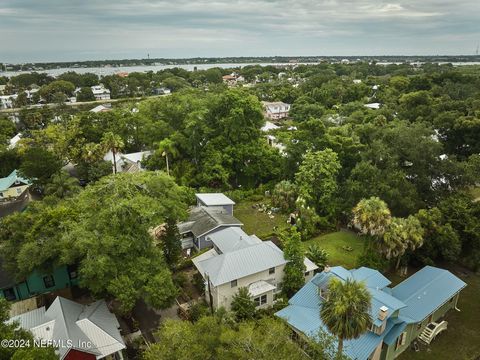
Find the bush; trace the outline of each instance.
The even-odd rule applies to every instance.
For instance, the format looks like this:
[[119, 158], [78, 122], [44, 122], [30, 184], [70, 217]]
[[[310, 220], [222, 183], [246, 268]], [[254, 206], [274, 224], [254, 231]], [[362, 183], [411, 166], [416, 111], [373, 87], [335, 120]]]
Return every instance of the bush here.
[[188, 281], [187, 275], [185, 273], [181, 272], [178, 272], [174, 274], [173, 277], [174, 284], [178, 287], [182, 288]]
[[202, 301], [201, 302], [197, 302], [192, 305], [188, 311], [188, 319], [193, 322], [197, 321], [201, 318], [210, 314], [210, 309], [207, 303]]
[[193, 276], [193, 283], [194, 287], [198, 290], [199, 293], [203, 295], [205, 292], [205, 281], [200, 273], [196, 272]]
[[357, 267], [363, 266], [379, 270], [381, 272], [387, 270], [389, 266], [389, 262], [380, 254], [376, 250], [371, 248], [372, 247], [367, 247], [362, 255], [358, 257], [357, 262]]

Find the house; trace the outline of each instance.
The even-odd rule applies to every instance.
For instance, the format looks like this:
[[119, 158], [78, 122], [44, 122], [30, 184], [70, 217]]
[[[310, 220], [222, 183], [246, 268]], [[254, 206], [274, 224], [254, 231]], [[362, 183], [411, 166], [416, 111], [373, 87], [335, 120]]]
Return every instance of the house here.
[[[263, 308], [273, 305], [280, 290], [280, 285], [283, 278], [283, 271], [287, 261], [284, 257], [283, 252], [272, 241], [263, 241], [254, 235], [248, 235], [239, 227], [227, 227], [208, 235], [206, 240], [214, 244], [212, 249], [192, 259], [193, 263], [205, 280], [205, 292], [207, 301], [211, 300], [214, 308], [223, 307], [229, 311], [234, 296], [240, 287], [246, 287], [258, 308]], [[305, 257], [306, 272], [304, 277], [309, 281], [318, 267]]]
[[110, 100], [110, 90], [105, 88], [103, 85], [97, 85], [91, 87], [92, 92], [96, 100]]
[[167, 95], [171, 94], [171, 90], [168, 88], [163, 87], [159, 87], [152, 90], [153, 95]]
[[377, 102], [373, 103], [365, 104], [364, 106], [370, 109], [376, 110], [380, 108], [381, 104]]
[[14, 95], [4, 95], [0, 96], [0, 109], [6, 109], [13, 108], [14, 106], [14, 101], [16, 100], [17, 96], [17, 94], [12, 94]]
[[112, 105], [108, 106], [110, 104], [102, 104], [95, 107], [88, 111], [95, 113], [103, 112], [107, 112], [112, 110], [111, 106]]
[[230, 74], [222, 76], [222, 81], [230, 87], [237, 85], [239, 82], [243, 82], [245, 81], [244, 77], [235, 73], [231, 73], [233, 74]]
[[[286, 149], [285, 145], [278, 141], [277, 137], [271, 134], [264, 135], [267, 140], [268, 145], [275, 148], [279, 151], [281, 155], [286, 156]], [[276, 130], [280, 128], [280, 127], [269, 121], [266, 121], [266, 123], [261, 129], [261, 131], [268, 133], [268, 132]]]
[[142, 161], [152, 155], [152, 151], [145, 151], [126, 154], [120, 153], [115, 153], [115, 160], [116, 164], [114, 165], [113, 153], [110, 150], [104, 157], [104, 161], [108, 161], [112, 163], [112, 167], [115, 166], [117, 172], [124, 172], [133, 173], [143, 171]]
[[233, 215], [233, 205], [235, 205], [235, 202], [222, 193], [199, 193], [195, 194], [197, 201], [197, 206], [214, 207], [222, 207], [229, 215]]
[[262, 133], [263, 132], [267, 132], [280, 129], [280, 126], [278, 126], [273, 123], [269, 121], [266, 121], [265, 125], [261, 128]]
[[[191, 210], [187, 220], [178, 224], [178, 229], [181, 236], [182, 248], [187, 249], [195, 248], [197, 250], [202, 250], [213, 246], [213, 242], [209, 239], [209, 235], [228, 227], [241, 227], [243, 224], [232, 215], [230, 211], [225, 209], [222, 205], [218, 206], [206, 206], [198, 205]], [[231, 206], [227, 204], [226, 207]]]
[[18, 142], [21, 140], [21, 133], [17, 133], [14, 137], [9, 140], [9, 145], [7, 147], [8, 149], [12, 149], [16, 147]]
[[47, 310], [45, 306], [13, 317], [9, 321], [18, 323], [21, 328], [31, 331], [35, 340], [40, 344], [50, 344], [55, 347], [60, 360], [91, 360], [108, 358], [109, 359], [123, 359], [122, 351], [126, 347], [119, 330], [120, 326], [116, 317], [109, 310], [105, 301], [100, 300], [88, 305], [80, 304], [62, 297], [57, 297]]
[[265, 117], [271, 120], [277, 120], [287, 118], [290, 108], [290, 106], [292, 105], [281, 102], [270, 102], [262, 101], [262, 104], [264, 108], [264, 113]]
[[37, 271], [32, 272], [29, 276], [19, 281], [15, 279], [15, 276], [4, 269], [2, 260], [0, 258], [0, 298], [4, 298], [9, 301], [23, 300], [42, 294], [73, 287], [78, 284], [77, 273], [76, 267], [70, 266], [63, 266], [56, 268], [51, 272], [46, 273]]
[[17, 170], [13, 170], [8, 176], [0, 179], [0, 202], [5, 201], [12, 201], [19, 197], [30, 187], [31, 183], [30, 181], [22, 177], [18, 174]]
[[372, 297], [370, 314], [372, 321], [371, 329], [363, 334], [359, 338], [345, 341], [344, 346], [344, 353], [352, 359], [361, 360], [390, 360], [395, 358], [408, 348], [412, 342], [417, 340], [428, 343], [441, 331], [445, 329], [447, 325], [446, 321], [440, 321], [449, 310], [457, 308], [457, 303], [460, 291], [466, 286], [464, 282], [448, 271], [430, 266], [426, 266], [393, 288], [388, 287], [392, 283], [376, 270], [364, 267], [351, 270], [339, 266], [331, 268], [327, 268], [321, 273], [316, 274], [312, 279], [289, 300], [289, 305], [275, 314], [286, 321], [296, 333], [311, 337], [317, 336], [321, 330], [328, 331], [320, 318], [320, 310], [323, 302], [328, 295], [328, 282], [333, 277], [342, 280], [353, 279], [364, 282]]

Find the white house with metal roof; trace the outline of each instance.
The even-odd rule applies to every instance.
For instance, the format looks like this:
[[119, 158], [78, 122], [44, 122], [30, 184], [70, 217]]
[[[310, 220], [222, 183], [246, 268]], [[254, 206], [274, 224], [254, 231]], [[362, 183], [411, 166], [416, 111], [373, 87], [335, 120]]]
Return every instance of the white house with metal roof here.
[[229, 215], [233, 215], [233, 205], [235, 205], [235, 202], [222, 193], [198, 193], [195, 194], [197, 201], [197, 206], [216, 207], [222, 207]]
[[120, 326], [116, 317], [109, 310], [104, 300], [98, 301], [88, 305], [83, 305], [58, 296], [48, 309], [42, 307], [11, 318], [9, 322], [17, 322], [22, 328], [31, 331], [36, 340], [51, 344], [57, 348], [57, 352], [61, 360], [78, 359], [90, 360], [107, 358], [114, 359], [123, 359], [122, 351], [126, 347], [119, 330]]
[[[284, 257], [283, 252], [272, 241], [263, 241], [254, 235], [248, 235], [239, 227], [227, 227], [209, 235], [207, 240], [214, 244], [212, 249], [196, 257], [192, 261], [205, 280], [206, 286], [205, 291], [207, 302], [211, 297], [214, 308], [224, 307], [229, 311], [234, 296], [240, 287], [246, 287], [259, 309], [273, 305], [276, 294], [280, 291], [283, 278], [283, 271], [287, 261]], [[318, 267], [306, 257], [304, 263], [306, 268], [305, 277], [306, 281], [310, 280]]]
[[291, 105], [283, 102], [272, 102], [262, 101], [262, 104], [264, 108], [264, 114], [266, 118], [273, 120], [277, 120], [286, 118], [288, 116]]
[[142, 161], [143, 161], [152, 155], [152, 151], [144, 151], [126, 154], [120, 153], [115, 153], [115, 165], [114, 162], [113, 155], [112, 151], [108, 151], [104, 156], [104, 161], [108, 161], [112, 163], [112, 167], [115, 166], [117, 172], [125, 172], [132, 173], [145, 170], [142, 165]]

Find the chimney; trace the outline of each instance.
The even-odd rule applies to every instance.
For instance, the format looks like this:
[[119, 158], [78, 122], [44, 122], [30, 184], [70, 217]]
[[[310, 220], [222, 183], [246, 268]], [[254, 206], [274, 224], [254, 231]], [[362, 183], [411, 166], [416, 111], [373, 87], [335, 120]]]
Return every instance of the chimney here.
[[388, 314], [388, 307], [384, 306], [382, 306], [378, 314], [378, 319], [384, 321], [386, 318]]

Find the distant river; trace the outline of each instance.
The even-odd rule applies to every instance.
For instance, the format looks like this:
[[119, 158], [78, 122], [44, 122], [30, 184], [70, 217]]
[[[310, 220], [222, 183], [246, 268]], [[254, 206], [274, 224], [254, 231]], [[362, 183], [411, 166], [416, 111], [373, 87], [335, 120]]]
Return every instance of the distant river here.
[[[102, 76], [115, 74], [121, 72], [125, 72], [129, 73], [134, 72], [146, 72], [151, 71], [156, 72], [162, 70], [174, 68], [181, 68], [186, 70], [193, 71], [195, 67], [199, 70], [204, 70], [216, 67], [223, 68], [239, 68], [251, 65], [259, 65], [266, 66], [270, 65], [277, 66], [295, 65], [291, 63], [227, 63], [225, 64], [197, 64], [175, 65], [160, 65], [138, 66], [120, 66], [116, 67], [112, 66], [83, 68], [84, 67], [61, 68], [45, 70], [36, 70], [37, 72], [46, 73], [55, 77], [69, 71], [74, 71], [81, 74], [86, 73], [93, 73]], [[8, 71], [4, 72], [0, 71], [0, 76], [12, 77], [24, 73], [28, 73], [32, 71]], [[480, 62], [455, 62], [453, 66], [480, 65]], [[402, 64], [401, 62], [378, 62], [379, 65]], [[304, 65], [317, 63], [297, 63]], [[415, 62], [418, 66], [423, 63]], [[438, 64], [446, 64], [446, 62], [442, 62]]]
[[[81, 74], [88, 73], [93, 73], [101, 76], [110, 75], [122, 72], [132, 73], [133, 72], [146, 72], [151, 71], [156, 72], [162, 70], [176, 68], [181, 68], [186, 70], [193, 71], [195, 67], [199, 70], [204, 70], [216, 67], [221, 68], [237, 68], [252, 65], [260, 65], [264, 66], [271, 65], [281, 66], [292, 65], [287, 63], [229, 63], [225, 64], [196, 64], [174, 65], [156, 65], [140, 66], [94, 67], [86, 68], [80, 67], [76, 68], [61, 68], [45, 70], [36, 70], [36, 72], [42, 73], [46, 73], [53, 76], [57, 76], [69, 71], [74, 71]], [[0, 75], [9, 77], [31, 72], [32, 71], [11, 71], [1, 72], [0, 70]]]

